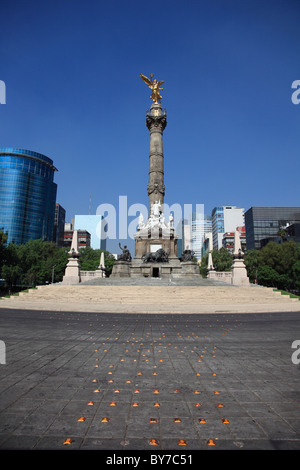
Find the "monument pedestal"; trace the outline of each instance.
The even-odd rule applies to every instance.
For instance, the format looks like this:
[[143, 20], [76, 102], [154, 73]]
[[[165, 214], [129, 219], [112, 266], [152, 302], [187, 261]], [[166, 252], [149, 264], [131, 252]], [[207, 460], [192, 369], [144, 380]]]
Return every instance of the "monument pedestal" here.
[[135, 278], [139, 277], [154, 278], [169, 278], [175, 276], [179, 273], [181, 269], [180, 262], [177, 258], [172, 258], [167, 261], [169, 262], [148, 262], [144, 261], [144, 258], [135, 258], [132, 262], [130, 271], [131, 277]]
[[168, 262], [164, 263], [156, 262], [144, 262], [144, 260], [135, 258], [131, 263], [130, 272], [130, 276], [133, 278], [143, 277], [150, 278], [191, 278], [200, 276], [198, 264], [194, 262], [182, 262], [177, 258], [171, 258]]
[[63, 284], [68, 284], [68, 285], [80, 283], [81, 281], [80, 267], [79, 260], [75, 258], [70, 258], [66, 267], [65, 274], [62, 280]]
[[177, 241], [178, 237], [174, 230], [172, 218], [170, 216], [169, 223], [165, 220], [160, 202], [156, 202], [152, 204], [150, 216], [144, 224], [141, 218], [135, 237], [135, 256], [133, 261], [128, 250], [123, 250], [123, 254], [119, 258], [126, 257], [127, 261], [116, 260], [111, 277], [127, 277], [138, 278], [142, 277], [151, 278], [190, 278], [201, 276], [197, 262], [193, 261], [193, 254], [190, 250], [186, 250], [180, 260], [177, 256]]
[[232, 284], [242, 286], [249, 286], [250, 282], [248, 277], [246, 268], [243, 257], [244, 253], [242, 252], [239, 232], [236, 229], [234, 237], [234, 250], [233, 254], [232, 275]]
[[69, 259], [65, 270], [65, 274], [62, 281], [63, 284], [68, 284], [68, 285], [80, 283], [81, 281], [81, 272], [79, 260], [80, 255], [78, 249], [78, 232], [76, 229], [73, 233], [71, 248], [69, 252]]
[[196, 262], [190, 261], [186, 261], [188, 262], [182, 262], [180, 263], [181, 267], [180, 277], [199, 277], [200, 273], [198, 263]]
[[236, 259], [233, 261], [232, 270], [232, 284], [242, 286], [247, 286], [250, 284], [249, 279], [247, 275], [247, 272], [243, 259]]
[[127, 261], [117, 260], [114, 264], [112, 274], [111, 272], [111, 276], [112, 278], [117, 277], [130, 277], [131, 273], [130, 275], [131, 262]]

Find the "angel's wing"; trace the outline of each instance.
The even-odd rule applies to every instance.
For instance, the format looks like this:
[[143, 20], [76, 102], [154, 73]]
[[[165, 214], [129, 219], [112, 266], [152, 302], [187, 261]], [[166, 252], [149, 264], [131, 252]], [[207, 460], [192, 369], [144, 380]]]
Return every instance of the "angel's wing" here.
[[145, 83], [149, 86], [152, 86], [152, 81], [148, 78], [145, 76], [141, 74], [140, 75], [140, 76]]
[[160, 87], [164, 82], [165, 81], [158, 81], [158, 86]]

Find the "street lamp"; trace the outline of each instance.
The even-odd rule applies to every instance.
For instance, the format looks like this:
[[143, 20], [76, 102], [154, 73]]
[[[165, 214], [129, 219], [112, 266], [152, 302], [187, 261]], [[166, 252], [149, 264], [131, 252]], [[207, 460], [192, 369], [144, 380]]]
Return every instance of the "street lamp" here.
[[56, 266], [55, 264], [52, 268], [52, 285], [54, 282], [54, 269]]

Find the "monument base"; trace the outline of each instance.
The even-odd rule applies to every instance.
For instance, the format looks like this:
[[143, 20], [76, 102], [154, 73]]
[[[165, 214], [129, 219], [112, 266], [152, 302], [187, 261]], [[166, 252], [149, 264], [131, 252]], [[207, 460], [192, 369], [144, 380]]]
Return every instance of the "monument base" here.
[[193, 252], [190, 250], [185, 250], [181, 258], [177, 258], [177, 243], [178, 237], [174, 229], [172, 216], [167, 224], [162, 211], [162, 206], [160, 202], [152, 203], [150, 216], [145, 223], [140, 219], [137, 233], [134, 235], [135, 241], [135, 256], [133, 260], [126, 246], [123, 248], [119, 245], [123, 252], [122, 256], [129, 260], [124, 267], [125, 261], [118, 260], [114, 265], [111, 277], [153, 278], [179, 278], [201, 276], [197, 262], [193, 260]]
[[80, 266], [79, 262], [77, 258], [70, 258], [66, 267], [65, 274], [63, 278], [62, 283], [67, 285], [76, 284], [81, 282], [81, 277]]
[[131, 262], [119, 260], [114, 263], [113, 270], [110, 277], [114, 278], [115, 277], [130, 277], [130, 272]]
[[244, 286], [248, 286], [251, 284], [247, 275], [247, 271], [244, 263], [242, 259], [235, 259], [233, 263], [232, 270], [232, 279], [231, 283], [234, 285]]
[[169, 258], [168, 262], [146, 262], [141, 258], [134, 258], [131, 262], [119, 261], [115, 262], [111, 276], [113, 278], [127, 277], [136, 278], [160, 278], [162, 279], [177, 278], [175, 279], [200, 277], [199, 268], [197, 262], [182, 262], [177, 258]]
[[180, 262], [177, 258], [169, 258], [167, 262], [145, 262], [143, 258], [135, 258], [131, 264], [130, 275], [135, 278], [139, 277], [152, 278], [169, 278], [178, 274], [181, 269]]
[[198, 277], [200, 276], [200, 272], [199, 267], [197, 262], [191, 261], [185, 261], [187, 262], [182, 261], [184, 262], [180, 262], [181, 268], [180, 277]]

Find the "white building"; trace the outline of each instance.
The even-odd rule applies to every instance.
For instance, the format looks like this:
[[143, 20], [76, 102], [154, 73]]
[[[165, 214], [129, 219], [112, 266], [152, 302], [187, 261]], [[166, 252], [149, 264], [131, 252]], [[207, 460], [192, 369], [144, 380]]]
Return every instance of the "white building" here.
[[213, 241], [212, 232], [208, 232], [204, 234], [204, 239], [202, 249], [202, 257], [204, 257], [206, 253], [208, 253], [213, 250]]
[[244, 220], [244, 209], [234, 206], [217, 206], [212, 211], [212, 223], [213, 245], [213, 249], [219, 249], [223, 246], [222, 243], [224, 233], [229, 232], [235, 232], [236, 228], [240, 227], [245, 225]]
[[207, 233], [212, 232], [212, 220], [211, 216], [205, 215], [201, 213], [193, 213], [191, 223], [191, 248], [195, 253], [195, 257], [199, 260], [201, 260], [202, 254], [202, 249], [204, 241], [205, 235]]
[[178, 235], [177, 250], [177, 256], [180, 258], [184, 250], [191, 249], [191, 226], [186, 219], [180, 219], [180, 220], [176, 228], [176, 234]]

